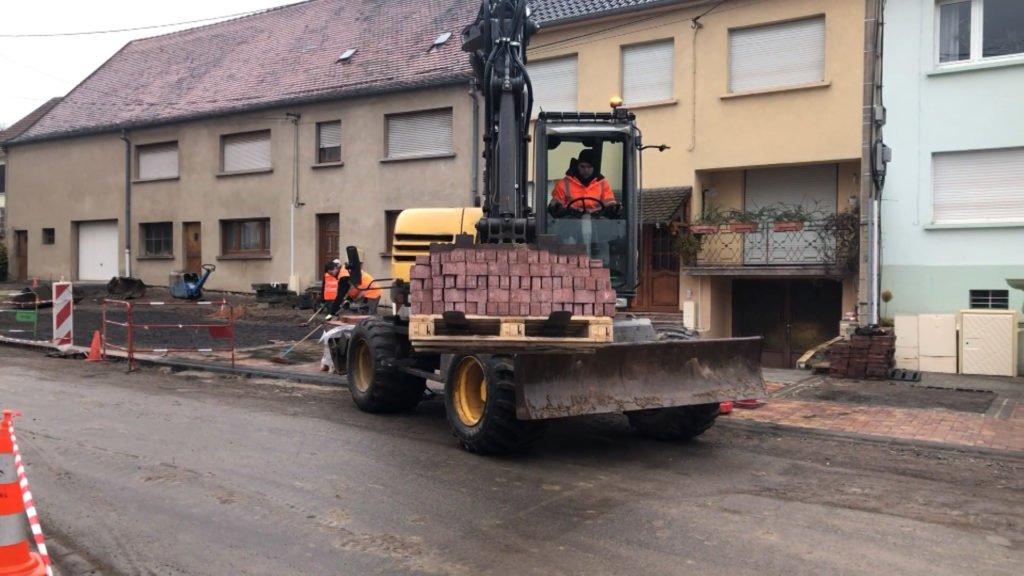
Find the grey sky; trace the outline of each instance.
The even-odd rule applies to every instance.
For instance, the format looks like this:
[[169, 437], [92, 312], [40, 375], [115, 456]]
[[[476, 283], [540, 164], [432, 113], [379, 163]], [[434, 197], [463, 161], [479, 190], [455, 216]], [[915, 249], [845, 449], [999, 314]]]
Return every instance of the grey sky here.
[[[51, 98], [65, 95], [127, 43], [133, 39], [165, 34], [176, 30], [209, 24], [204, 23], [98, 35], [33, 38], [0, 37], [0, 125], [11, 125]], [[110, 0], [84, 2], [67, 0], [53, 1], [7, 1], [0, 3], [0, 35], [65, 33], [130, 28], [204, 19], [264, 9], [294, 3], [298, 0], [180, 0], [173, 2]]]

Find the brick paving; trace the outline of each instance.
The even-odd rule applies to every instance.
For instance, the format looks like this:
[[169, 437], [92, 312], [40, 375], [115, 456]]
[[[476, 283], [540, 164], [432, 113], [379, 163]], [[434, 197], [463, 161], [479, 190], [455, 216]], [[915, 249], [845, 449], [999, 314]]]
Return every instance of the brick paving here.
[[[1007, 419], [1000, 419], [991, 416], [937, 409], [911, 409], [834, 403], [830, 402], [782, 399], [769, 397], [761, 407], [756, 409], [736, 409], [725, 418], [803, 428], [858, 434], [877, 437], [932, 442], [952, 445], [1024, 452], [1024, 404], [1017, 405]], [[768, 387], [770, 395], [783, 389], [785, 385], [769, 382]]]

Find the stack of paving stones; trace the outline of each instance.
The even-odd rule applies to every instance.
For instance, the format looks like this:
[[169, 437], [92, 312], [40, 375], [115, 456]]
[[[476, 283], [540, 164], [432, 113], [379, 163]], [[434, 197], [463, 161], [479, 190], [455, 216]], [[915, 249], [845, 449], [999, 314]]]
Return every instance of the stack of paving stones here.
[[593, 260], [583, 254], [567, 254], [519, 244], [496, 244], [433, 250], [429, 256], [418, 256], [411, 272], [411, 313], [415, 315], [438, 315], [448, 311], [457, 311], [473, 315], [546, 317], [555, 311], [569, 311], [575, 316], [615, 316], [616, 292], [611, 288], [610, 271], [598, 260]]
[[869, 379], [886, 379], [894, 364], [895, 336], [887, 333], [865, 335], [853, 334], [848, 341], [836, 343], [829, 348], [830, 376], [840, 378]]

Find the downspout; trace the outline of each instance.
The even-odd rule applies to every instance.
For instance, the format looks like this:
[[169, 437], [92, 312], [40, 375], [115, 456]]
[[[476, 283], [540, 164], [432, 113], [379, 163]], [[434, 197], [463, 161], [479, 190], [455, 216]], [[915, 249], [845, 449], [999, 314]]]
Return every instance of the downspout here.
[[480, 154], [479, 149], [480, 142], [479, 129], [479, 118], [480, 114], [479, 109], [479, 101], [477, 97], [477, 84], [475, 78], [470, 81], [469, 88], [469, 95], [472, 102], [472, 143], [471, 166], [471, 201], [473, 206], [477, 207], [481, 206], [481, 200], [479, 196], [478, 183], [479, 158]]
[[290, 205], [290, 257], [289, 288], [298, 293], [300, 289], [299, 282], [295, 272], [295, 231], [296, 209], [300, 205], [298, 184], [299, 174], [298, 170], [299, 166], [299, 120], [302, 114], [294, 113], [286, 113], [286, 117], [292, 122], [294, 128], [292, 190]]
[[125, 234], [124, 277], [131, 277], [131, 172], [132, 144], [127, 130], [122, 130], [120, 139], [125, 142], [125, 160], [124, 164], [125, 170]]

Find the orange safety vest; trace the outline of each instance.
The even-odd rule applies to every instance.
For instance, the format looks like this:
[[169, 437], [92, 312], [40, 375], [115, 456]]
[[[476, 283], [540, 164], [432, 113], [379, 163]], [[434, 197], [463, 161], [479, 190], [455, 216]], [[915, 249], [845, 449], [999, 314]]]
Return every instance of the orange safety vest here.
[[329, 273], [325, 273], [323, 284], [323, 299], [328, 302], [333, 302], [337, 297], [339, 284], [338, 282], [338, 278]]
[[[382, 290], [375, 285], [368, 288], [375, 280], [368, 272], [362, 271], [361, 283], [358, 286], [352, 285], [347, 294], [347, 298], [354, 299], [361, 295], [367, 299], [380, 298], [382, 295]], [[344, 268], [340, 272], [339, 278], [346, 278], [350, 276], [350, 272]]]
[[[568, 175], [561, 180], [557, 182], [552, 193], [552, 198], [568, 207], [573, 200], [578, 198], [595, 199], [601, 200], [605, 206], [616, 202], [615, 198], [610, 186], [605, 178], [593, 178], [588, 185], [584, 185], [576, 176]], [[601, 205], [596, 202], [585, 200], [572, 205], [573, 209], [585, 209], [589, 211], [601, 209]]]

